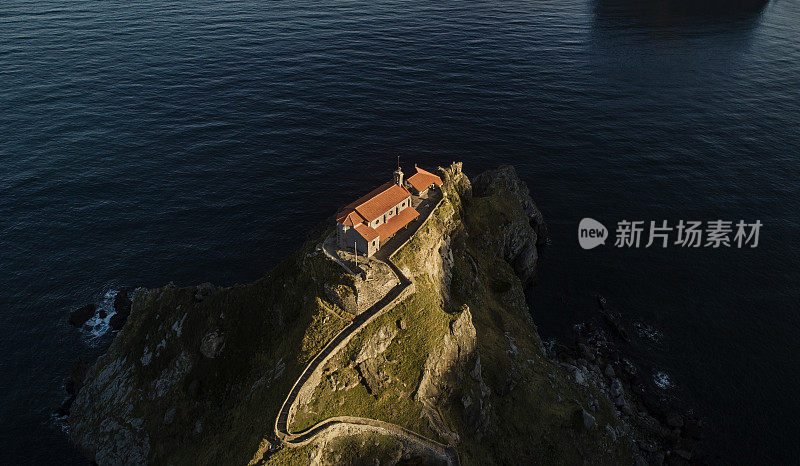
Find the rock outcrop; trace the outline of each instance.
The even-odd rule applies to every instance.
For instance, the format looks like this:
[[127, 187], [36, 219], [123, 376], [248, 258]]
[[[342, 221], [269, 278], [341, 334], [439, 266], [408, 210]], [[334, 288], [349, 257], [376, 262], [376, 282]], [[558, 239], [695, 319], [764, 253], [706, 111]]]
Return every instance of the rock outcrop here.
[[369, 359], [375, 359], [383, 353], [397, 334], [397, 330], [394, 326], [384, 325], [367, 340], [357, 355], [354, 362], [359, 364]]
[[109, 326], [114, 330], [119, 330], [123, 327], [131, 312], [132, 302], [129, 296], [129, 292], [127, 289], [118, 290], [113, 303], [115, 313], [109, 320]]
[[98, 364], [87, 374], [88, 383], [79, 391], [71, 410], [70, 425], [70, 435], [74, 443], [98, 464], [128, 464], [133, 465], [144, 464], [148, 462], [150, 447], [149, 436], [143, 427], [143, 419], [134, 416], [135, 404], [140, 398], [142, 391], [134, 386], [132, 375], [132, 367], [126, 358], [112, 360], [107, 364]]
[[396, 336], [398, 332], [395, 326], [388, 325], [384, 325], [367, 340], [355, 358], [354, 362], [358, 373], [361, 377], [370, 394], [375, 395], [379, 395], [382, 390], [384, 383], [388, 381], [388, 377], [383, 369], [386, 359], [383, 354]]
[[548, 230], [543, 218], [542, 213], [530, 197], [529, 190], [526, 184], [520, 180], [512, 166], [504, 166], [494, 170], [485, 172], [477, 176], [472, 184], [473, 195], [478, 197], [494, 195], [513, 205], [521, 206], [521, 210], [515, 215], [509, 216], [510, 220], [502, 226], [502, 237], [493, 239], [499, 244], [503, 256], [512, 267], [517, 275], [524, 284], [530, 284], [535, 282], [538, 259], [538, 246], [544, 245], [547, 240]]
[[465, 306], [457, 318], [451, 323], [449, 331], [444, 337], [438, 347], [426, 360], [420, 384], [415, 394], [415, 399], [424, 402], [435, 403], [439, 397], [445, 395], [452, 384], [450, 380], [466, 372], [467, 363], [473, 359], [476, 346], [476, 331], [469, 308]]
[[221, 353], [225, 346], [225, 336], [217, 328], [204, 336], [201, 343], [200, 352], [206, 357], [210, 359], [214, 359]]

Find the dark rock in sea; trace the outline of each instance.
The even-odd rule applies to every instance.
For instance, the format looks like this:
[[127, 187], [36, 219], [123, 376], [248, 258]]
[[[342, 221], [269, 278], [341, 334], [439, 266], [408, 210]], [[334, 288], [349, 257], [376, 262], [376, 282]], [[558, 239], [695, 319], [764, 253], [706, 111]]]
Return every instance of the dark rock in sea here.
[[705, 437], [704, 430], [704, 426], [702, 422], [698, 420], [692, 419], [687, 419], [684, 424], [684, 431], [686, 435], [692, 438], [697, 439], [701, 439]]
[[644, 451], [652, 453], [658, 451], [658, 446], [653, 440], [649, 439], [642, 439], [637, 442], [640, 449]]
[[683, 462], [688, 462], [692, 456], [690, 452], [681, 449], [671, 450], [670, 458], [670, 462], [673, 463], [675, 459], [683, 460]]
[[108, 325], [114, 330], [120, 330], [124, 325], [130, 315], [132, 303], [128, 295], [128, 289], [122, 289], [116, 294], [114, 301], [114, 307], [116, 314], [112, 315]]
[[77, 391], [75, 388], [75, 383], [72, 379], [68, 377], [65, 382], [65, 391], [70, 395], [74, 395]]
[[610, 393], [612, 397], [616, 398], [620, 396], [624, 393], [623, 391], [623, 387], [621, 381], [618, 379], [613, 379], [610, 388]]
[[69, 323], [74, 326], [78, 328], [82, 327], [95, 313], [96, 309], [96, 305], [92, 303], [83, 306], [74, 310], [70, 314], [69, 319]]
[[105, 319], [107, 317], [107, 313], [105, 309], [100, 309], [98, 313], [98, 315], [101, 319]]
[[70, 409], [74, 401], [76, 396], [85, 383], [86, 376], [91, 366], [87, 361], [80, 357], [78, 357], [75, 361], [70, 369], [70, 374], [65, 383], [65, 389], [69, 397], [53, 412], [58, 416], [66, 416], [70, 414]]
[[173, 423], [175, 419], [176, 415], [176, 411], [177, 412], [175, 408], [171, 408], [165, 413], [164, 418], [163, 420], [164, 424], [169, 425]]
[[196, 379], [190, 382], [187, 390], [187, 394], [189, 398], [193, 400], [196, 399], [199, 393], [199, 388], [200, 384], [198, 380]]
[[596, 297], [598, 305], [599, 308], [603, 311], [608, 311], [607, 300], [604, 296], [598, 294]]
[[60, 417], [69, 415], [70, 411], [70, 408], [75, 400], [75, 396], [71, 396], [62, 402], [62, 404], [53, 412]]
[[109, 321], [109, 325], [112, 330], [120, 330], [124, 325], [126, 321], [128, 316], [116, 313], [110, 317]]
[[132, 303], [129, 297], [129, 293], [128, 289], [123, 288], [116, 294], [113, 305], [115, 310], [117, 313], [128, 314], [130, 313]]
[[622, 324], [619, 314], [611, 311], [608, 307], [606, 298], [600, 295], [597, 295], [597, 303], [604, 320], [614, 333], [624, 341], [628, 341], [628, 335], [626, 330]]

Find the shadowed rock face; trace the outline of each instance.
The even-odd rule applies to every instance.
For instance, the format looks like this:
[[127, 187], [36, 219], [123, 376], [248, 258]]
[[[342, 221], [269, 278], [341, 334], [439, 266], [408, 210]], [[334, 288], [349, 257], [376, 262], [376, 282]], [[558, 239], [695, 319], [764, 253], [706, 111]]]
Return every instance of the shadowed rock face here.
[[123, 327], [129, 316], [131, 311], [132, 303], [128, 295], [129, 293], [127, 289], [122, 289], [116, 294], [113, 305], [115, 313], [111, 318], [109, 322], [110, 327], [115, 330], [119, 330]]
[[96, 365], [86, 377], [90, 381], [79, 391], [71, 410], [70, 425], [70, 435], [76, 445], [99, 464], [143, 464], [147, 462], [150, 449], [149, 437], [142, 427], [144, 420], [133, 417], [134, 403], [137, 391], [132, 384], [132, 369], [125, 359], [116, 359], [105, 365]]
[[548, 230], [540, 210], [532, 200], [527, 185], [520, 180], [513, 166], [504, 166], [495, 170], [487, 171], [477, 176], [472, 183], [472, 194], [477, 197], [493, 195], [499, 196], [513, 205], [520, 205], [524, 214], [501, 226], [501, 237], [497, 239], [504, 258], [513, 268], [516, 274], [525, 285], [534, 284], [538, 260], [538, 246], [544, 245], [547, 240]]

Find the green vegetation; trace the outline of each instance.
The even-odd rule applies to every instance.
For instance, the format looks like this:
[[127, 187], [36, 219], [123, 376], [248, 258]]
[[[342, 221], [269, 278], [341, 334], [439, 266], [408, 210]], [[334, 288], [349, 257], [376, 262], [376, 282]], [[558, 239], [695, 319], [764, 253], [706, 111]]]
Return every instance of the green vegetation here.
[[325, 419], [339, 415], [345, 415], [378, 419], [407, 427], [435, 439], [436, 435], [421, 417], [422, 406], [412, 400], [413, 392], [419, 382], [426, 357], [436, 346], [452, 320], [452, 316], [442, 310], [442, 302], [433, 283], [427, 279], [417, 280], [417, 292], [374, 321], [357, 334], [341, 352], [327, 364], [324, 373], [350, 372], [349, 377], [358, 377], [355, 368], [348, 366], [364, 344], [365, 340], [382, 326], [395, 326], [398, 319], [403, 318], [407, 323], [406, 330], [400, 330], [384, 354], [387, 360], [384, 369], [391, 381], [388, 388], [376, 396], [370, 395], [363, 383], [348, 389], [333, 390], [332, 382], [326, 378], [319, 384], [310, 403], [299, 410], [291, 430], [301, 431]]

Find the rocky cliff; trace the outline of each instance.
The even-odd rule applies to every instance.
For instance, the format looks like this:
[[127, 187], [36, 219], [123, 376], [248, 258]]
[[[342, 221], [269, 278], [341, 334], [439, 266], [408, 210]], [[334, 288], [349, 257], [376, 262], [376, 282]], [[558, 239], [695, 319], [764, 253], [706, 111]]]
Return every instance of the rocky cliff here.
[[[632, 462], [630, 439], [603, 384], [577, 383], [573, 370], [565, 370], [544, 349], [524, 298], [524, 287], [535, 282], [539, 247], [546, 241], [547, 229], [541, 214], [511, 166], [478, 175], [471, 183], [458, 163], [440, 170], [445, 195], [416, 233], [390, 260], [414, 283], [414, 293], [362, 328], [303, 388], [292, 421], [295, 432], [332, 417], [353, 416], [387, 422], [456, 449], [462, 464]], [[134, 291], [130, 317], [106, 354], [98, 360], [82, 381], [70, 414], [70, 435], [77, 446], [98, 463], [300, 464], [432, 462], [436, 459], [401, 436], [367, 433], [345, 425], [300, 447], [281, 447], [272, 429], [281, 404], [304, 367], [319, 350], [363, 310], [349, 306], [340, 298], [359, 285], [317, 247], [322, 238], [307, 244], [263, 278], [251, 284], [227, 288], [207, 286]]]

